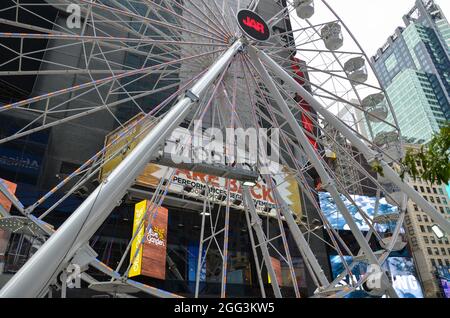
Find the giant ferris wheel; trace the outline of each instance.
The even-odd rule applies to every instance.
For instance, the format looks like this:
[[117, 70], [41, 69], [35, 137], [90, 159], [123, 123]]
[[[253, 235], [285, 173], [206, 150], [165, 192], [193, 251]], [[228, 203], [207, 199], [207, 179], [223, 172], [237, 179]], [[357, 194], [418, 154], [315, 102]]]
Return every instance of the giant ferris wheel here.
[[[402, 153], [400, 132], [389, 101], [374, 75], [367, 57], [355, 38], [326, 0], [235, 0], [124, 0], [30, 1], [13, 0], [2, 11], [1, 28], [15, 27], [19, 32], [0, 32], [1, 47], [9, 52], [1, 66], [0, 77], [3, 83], [14, 77], [37, 76], [53, 84], [36, 86], [31, 97], [0, 105], [0, 116], [12, 114], [26, 119], [28, 124], [0, 139], [1, 144], [75, 122], [99, 120], [98, 114], [113, 120], [120, 131], [105, 146], [32, 205], [25, 206], [4, 188], [0, 188], [23, 216], [12, 216], [2, 210], [2, 226], [20, 230], [42, 239], [42, 245], [0, 292], [0, 297], [43, 297], [62, 272], [75, 263], [83, 269], [81, 276], [93, 289], [115, 291], [121, 294], [138, 291], [159, 297], [179, 296], [135, 281], [129, 275], [136, 253], [127, 259], [133, 244], [144, 245], [145, 235], [136, 240], [139, 231], [148, 232], [156, 212], [167, 200], [177, 169], [200, 170], [212, 176], [235, 180], [240, 184], [241, 200], [229, 200], [230, 186], [217, 196], [211, 194], [212, 184], [208, 178], [195, 200], [203, 201], [201, 230], [198, 261], [195, 295], [200, 297], [201, 266], [212, 243], [219, 247], [221, 296], [227, 296], [227, 268], [230, 233], [230, 210], [234, 209], [245, 216], [263, 298], [267, 296], [261, 277], [264, 268], [269, 276], [274, 297], [284, 297], [270, 254], [274, 249], [290, 272], [292, 281], [296, 279], [290, 248], [297, 248], [316, 287], [314, 297], [344, 297], [362, 286], [372, 295], [398, 297], [385, 271], [379, 271], [379, 285], [369, 285], [370, 272], [346, 286], [340, 286], [338, 282], [360, 264], [382, 266], [391, 252], [405, 247], [402, 231], [408, 197], [412, 200], [448, 233], [450, 226], [441, 214], [398, 176]], [[181, 127], [193, 136], [199, 133], [195, 123], [200, 120], [216, 130], [260, 128], [279, 132], [279, 158], [282, 171], [266, 167], [268, 152], [258, 147], [255, 164], [238, 164], [233, 160], [196, 162], [188, 166], [164, 155], [165, 149], [170, 147], [172, 155], [181, 156], [192, 149], [192, 138], [174, 137], [173, 132]], [[91, 238], [126, 195], [150, 162], [155, 160], [167, 167], [148, 200], [149, 204], [117, 268], [110, 268], [98, 260], [89, 244]], [[67, 198], [100, 173], [120, 156], [124, 157], [100, 181], [98, 186], [56, 231], [45, 219]], [[343, 270], [333, 282], [326, 275], [307, 239], [319, 228], [330, 238], [326, 243], [342, 261]], [[325, 193], [335, 206], [358, 245], [357, 252], [349, 247], [317, 199]], [[301, 190], [302, 196], [311, 203], [311, 211], [294, 212], [294, 204], [283, 196], [287, 174]], [[261, 209], [251, 190], [258, 183], [264, 183], [273, 195], [274, 203], [271, 209]], [[369, 215], [355, 195], [371, 192], [375, 196], [373, 214]], [[71, 188], [47, 211], [36, 213], [41, 205], [70, 184]], [[84, 271], [93, 266], [111, 279], [98, 282]], [[378, 208], [383, 200], [398, 208], [394, 212], [383, 215]], [[46, 43], [40, 50], [29, 50], [24, 43], [30, 41]], [[58, 11], [57, 19], [36, 13], [46, 8]], [[75, 60], [60, 58], [61, 50], [77, 52]], [[276, 237], [261, 221], [266, 218], [273, 220], [269, 225], [277, 228]], [[294, 239], [288, 247], [287, 230]], [[301, 296], [294, 282], [295, 296]], [[194, 189], [185, 186], [186, 195]]]

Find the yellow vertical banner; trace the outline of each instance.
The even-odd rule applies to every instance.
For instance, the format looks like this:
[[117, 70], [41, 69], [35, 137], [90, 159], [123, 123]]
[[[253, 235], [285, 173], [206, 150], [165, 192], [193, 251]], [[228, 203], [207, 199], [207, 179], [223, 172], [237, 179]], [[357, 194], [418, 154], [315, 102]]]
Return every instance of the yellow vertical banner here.
[[142, 268], [143, 246], [141, 243], [144, 237], [145, 231], [145, 224], [143, 224], [140, 229], [138, 228], [145, 215], [147, 206], [147, 201], [145, 200], [135, 205], [135, 210], [133, 226], [133, 236], [134, 236], [139, 229], [138, 233], [132, 243], [130, 255], [130, 262], [133, 262], [129, 274], [129, 278], [141, 275]]

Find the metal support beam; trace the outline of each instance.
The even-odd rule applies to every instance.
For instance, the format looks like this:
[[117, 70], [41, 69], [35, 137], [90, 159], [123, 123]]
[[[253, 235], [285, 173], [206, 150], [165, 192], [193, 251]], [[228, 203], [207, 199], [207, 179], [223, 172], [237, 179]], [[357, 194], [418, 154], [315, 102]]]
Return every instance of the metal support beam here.
[[266, 54], [259, 50], [256, 55], [288, 85], [306, 101], [317, 113], [321, 114], [326, 121], [344, 135], [365, 157], [369, 163], [378, 160], [383, 168], [384, 176], [394, 184], [413, 201], [446, 232], [450, 235], [450, 222], [426, 200], [408, 184], [402, 181], [398, 174], [384, 161], [378, 153], [373, 150], [348, 127], [333, 114], [329, 111], [307, 91], [300, 85], [281, 67]]
[[322, 287], [326, 287], [330, 284], [324, 272], [299, 227], [296, 223], [293, 216], [291, 211], [282, 198], [277, 189], [274, 188], [273, 192], [275, 197], [277, 201], [281, 207], [281, 212], [284, 217], [287, 224], [292, 234], [294, 240], [298, 248], [302, 253], [311, 266], [315, 275], [319, 281]]
[[272, 265], [267, 242], [262, 226], [262, 222], [261, 218], [257, 214], [254, 202], [249, 189], [246, 185], [242, 188], [244, 205], [250, 213], [252, 226], [255, 231], [266, 267], [268, 271], [269, 276], [271, 280], [271, 284], [276, 298], [281, 298], [282, 296], [277, 277]]
[[[322, 180], [324, 186], [329, 192], [335, 201], [338, 208], [342, 214], [351, 231], [359, 245], [366, 255], [371, 264], [380, 265], [376, 256], [369, 245], [342, 199], [341, 198], [334, 181], [325, 168], [319, 156], [310, 143], [307, 137], [300, 126], [271, 77], [259, 58], [258, 50], [253, 47], [249, 47], [248, 51], [257, 70], [265, 85], [280, 108], [286, 120], [293, 131], [297, 140], [302, 147], [308, 159], [316, 170]], [[389, 284], [388, 289], [389, 297], [398, 297], [393, 287]], [[383, 274], [385, 281], [388, 282], [387, 276]]]
[[249, 232], [249, 235], [253, 254], [256, 268], [258, 279], [259, 284], [261, 292], [261, 297], [266, 299], [266, 295], [264, 285], [262, 278], [261, 267], [259, 260], [258, 254], [256, 248], [255, 240], [254, 238], [253, 231], [249, 215], [248, 209], [246, 209], [244, 213], [245, 213], [246, 220], [247, 224], [247, 228]]
[[[4, 287], [0, 292], [0, 298], [10, 298], [37, 297], [41, 294], [55, 277], [68, 263], [78, 249], [87, 242], [104, 222], [114, 208], [118, 205], [128, 189], [143, 170], [157, 149], [171, 133], [186, 117], [190, 112], [192, 107], [196, 102], [185, 96], [178, 101], [161, 121], [151, 130], [134, 150], [130, 154], [110, 175], [83, 203], [49, 240], [38, 251]], [[209, 87], [226, 68], [244, 44], [239, 39], [221, 56], [197, 82], [190, 91], [196, 96], [203, 97]]]
[[199, 296], [200, 280], [201, 270], [203, 262], [203, 250], [204, 238], [206, 219], [206, 211], [208, 204], [209, 190], [209, 186], [207, 183], [206, 192], [203, 208], [201, 229], [199, 246], [198, 253], [197, 267], [196, 272], [195, 293], [195, 298], [198, 298]]

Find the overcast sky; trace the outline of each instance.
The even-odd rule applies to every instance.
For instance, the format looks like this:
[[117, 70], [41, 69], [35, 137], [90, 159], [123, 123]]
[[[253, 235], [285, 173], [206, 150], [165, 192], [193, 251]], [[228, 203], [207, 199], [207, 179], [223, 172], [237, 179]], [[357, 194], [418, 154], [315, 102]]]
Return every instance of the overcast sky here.
[[[344, 22], [346, 23], [366, 52], [370, 56], [374, 55], [377, 49], [381, 47], [386, 41], [389, 36], [394, 33], [397, 26], [403, 25], [402, 17], [414, 6], [415, 0], [328, 0], [328, 2], [334, 9]], [[442, 9], [448, 20], [450, 20], [450, 0], [436, 0], [436, 2]]]

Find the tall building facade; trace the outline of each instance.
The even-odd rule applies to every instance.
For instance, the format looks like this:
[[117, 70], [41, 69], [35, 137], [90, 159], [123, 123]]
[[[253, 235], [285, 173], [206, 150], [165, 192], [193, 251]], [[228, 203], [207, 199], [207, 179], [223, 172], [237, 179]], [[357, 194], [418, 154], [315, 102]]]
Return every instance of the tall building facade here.
[[[413, 149], [429, 142], [435, 133], [450, 121], [450, 26], [442, 10], [433, 0], [416, 0], [414, 6], [403, 18], [404, 26], [397, 28], [394, 33], [372, 59], [375, 70], [382, 85], [385, 89], [394, 109], [404, 139], [409, 149]], [[445, 295], [442, 282], [437, 273], [441, 270], [448, 271], [450, 259], [450, 248], [448, 237], [438, 238], [433, 231], [434, 222], [416, 205], [409, 200], [405, 225], [410, 248], [423, 286], [425, 297], [441, 297]], [[411, 186], [448, 218], [450, 214], [449, 196], [446, 190], [446, 185], [432, 185], [419, 178], [408, 180]], [[378, 135], [389, 130], [383, 124], [373, 124], [374, 135]]]
[[[397, 28], [394, 35], [390, 36], [387, 43], [380, 48], [372, 59], [373, 65], [382, 85], [386, 90], [397, 116], [403, 136], [409, 143], [422, 144], [428, 142], [436, 132], [450, 120], [450, 26], [440, 7], [432, 0], [416, 0], [415, 6], [402, 18], [406, 26]], [[382, 124], [374, 124], [373, 128], [375, 135], [388, 129]]]
[[[405, 224], [411, 249], [416, 262], [418, 271], [423, 285], [424, 291], [426, 297], [445, 297], [444, 285], [438, 273], [443, 270], [447, 272], [450, 268], [450, 244], [448, 236], [440, 238], [436, 236], [433, 230], [434, 223], [432, 219], [425, 214], [415, 203], [409, 201], [407, 208], [407, 216], [405, 219]], [[419, 178], [415, 180], [411, 179], [409, 183], [417, 191], [441, 213], [450, 221], [450, 205], [449, 196], [445, 184], [437, 185], [430, 185], [430, 183]], [[406, 145], [410, 149], [419, 149], [418, 145]], [[423, 170], [423, 167], [418, 168]]]

